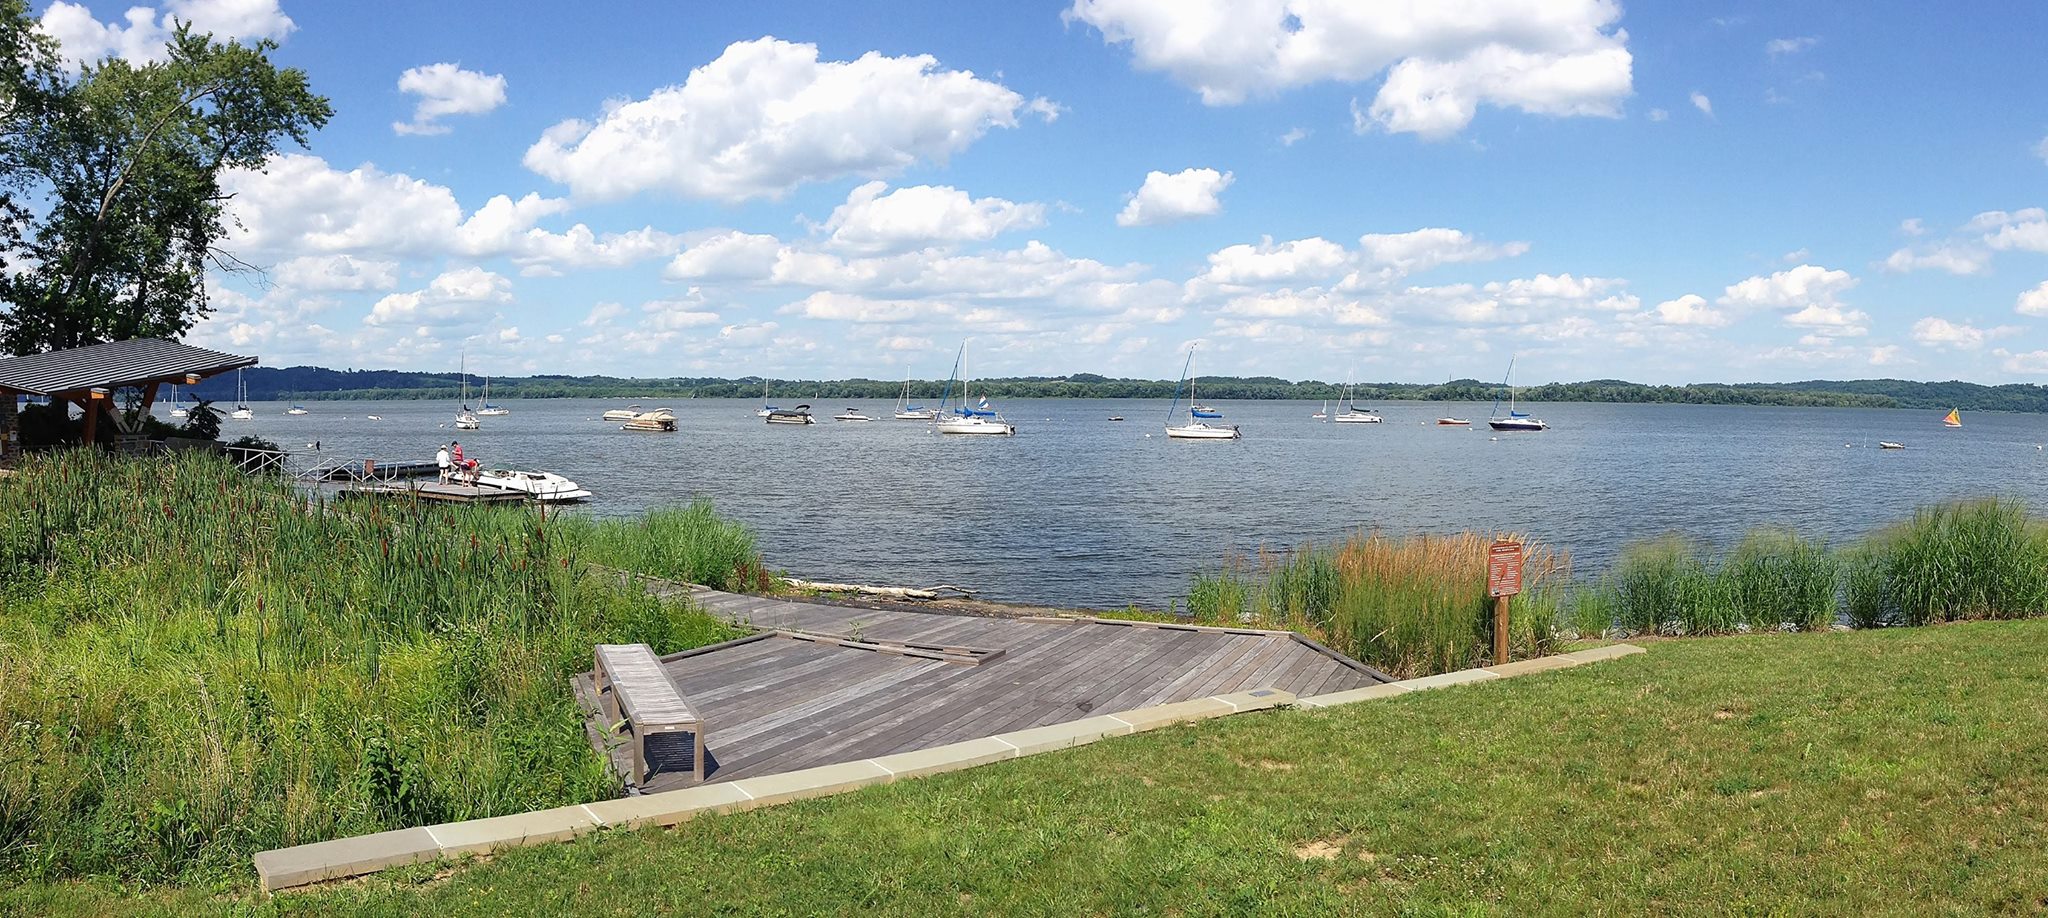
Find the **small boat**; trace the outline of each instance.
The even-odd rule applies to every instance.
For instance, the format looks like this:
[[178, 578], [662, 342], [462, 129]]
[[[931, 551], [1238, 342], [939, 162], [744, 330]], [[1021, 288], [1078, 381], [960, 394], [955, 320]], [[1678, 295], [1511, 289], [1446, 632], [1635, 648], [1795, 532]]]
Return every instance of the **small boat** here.
[[1892, 450], [1903, 449], [1907, 448], [1903, 444], [1891, 441], [1879, 441], [1879, 446], [1881, 449]]
[[1192, 417], [1203, 419], [1219, 419], [1223, 417], [1222, 413], [1210, 407], [1201, 405], [1191, 405], [1190, 410]]
[[1106, 420], [1113, 422], [1119, 422], [1126, 421], [1124, 417], [1120, 415], [1112, 415]]
[[285, 414], [295, 416], [301, 416], [309, 414], [308, 410], [302, 406], [297, 404], [292, 404], [285, 412]]
[[1355, 402], [1353, 383], [1347, 379], [1347, 384], [1338, 405], [1338, 412], [1329, 416], [1329, 421], [1336, 423], [1383, 423], [1383, 418], [1375, 412], [1358, 408]]
[[1954, 429], [1959, 429], [1963, 426], [1959, 414], [1959, 410], [1952, 408], [1943, 419], [1943, 424], [1945, 428]]
[[915, 420], [932, 421], [937, 419], [937, 409], [909, 404], [911, 382], [906, 380], [903, 390], [896, 407], [893, 418], [897, 420]]
[[1328, 399], [1324, 400], [1322, 409], [1312, 415], [1312, 419], [1322, 420], [1328, 418]]
[[790, 409], [768, 408], [764, 416], [767, 424], [808, 425], [815, 422], [809, 410], [810, 406], [806, 404]]
[[1503, 382], [1503, 387], [1508, 391], [1510, 402], [1510, 412], [1505, 416], [1498, 415], [1498, 394], [1496, 394], [1493, 412], [1489, 419], [1489, 424], [1495, 431], [1543, 431], [1549, 426], [1543, 421], [1516, 410], [1514, 390], [1511, 384], [1512, 372], [1515, 360], [1511, 357], [1508, 373]]
[[366, 419], [372, 421], [380, 421], [382, 420], [381, 416], [372, 414], [370, 415], [366, 415]]
[[861, 413], [857, 409], [849, 407], [845, 409], [840, 413], [833, 416], [833, 420], [840, 421], [869, 422], [874, 419]]
[[583, 501], [594, 495], [570, 479], [553, 473], [537, 471], [494, 469], [480, 472], [476, 477], [475, 486], [523, 493], [533, 500], [543, 503], [566, 503]]
[[247, 405], [247, 392], [241, 369], [237, 368], [237, 406], [230, 414], [230, 418], [236, 420], [252, 420], [255, 412]]
[[1469, 427], [1471, 422], [1469, 420], [1446, 416], [1438, 418], [1435, 423], [1439, 426], [1464, 426]]
[[673, 432], [678, 429], [672, 410], [665, 408], [658, 408], [653, 410], [637, 414], [626, 422], [621, 429], [623, 430], [649, 432]]
[[467, 401], [467, 391], [466, 356], [465, 354], [461, 374], [461, 393], [459, 410], [453, 425], [457, 430], [475, 430], [481, 428], [481, 421], [478, 415], [472, 410]]
[[624, 409], [611, 409], [602, 413], [601, 419], [605, 421], [629, 421], [642, 413], [641, 406], [636, 404]]
[[768, 418], [775, 412], [781, 410], [776, 406], [767, 404], [769, 393], [769, 382], [767, 378], [763, 376], [763, 396], [764, 404], [755, 414], [757, 417]]
[[510, 414], [509, 410], [492, 404], [489, 400], [489, 377], [486, 375], [480, 407], [477, 413], [481, 416], [505, 416]]
[[[933, 425], [935, 431], [942, 434], [1010, 436], [1016, 434], [1016, 427], [1003, 418], [999, 411], [993, 407], [986, 396], [981, 397], [977, 405], [967, 406], [967, 383], [963, 375], [965, 342], [963, 342], [940, 405], [939, 417]], [[955, 378], [962, 380], [962, 404], [948, 413], [944, 411], [946, 402], [949, 398], [951, 385]]]
[[172, 406], [168, 416], [174, 418], [185, 418], [189, 416], [189, 409], [184, 406], [178, 391], [177, 386], [174, 382], [171, 386], [171, 396], [170, 401]]
[[[1195, 411], [1194, 391], [1196, 382], [1189, 374], [1194, 350], [1191, 346], [1181, 380], [1186, 383], [1189, 391], [1189, 423], [1174, 426], [1174, 405], [1170, 404], [1164, 433], [1169, 439], [1220, 440], [1241, 440], [1241, 433], [1237, 425], [1211, 425], [1203, 422]], [[1179, 386], [1177, 384], [1174, 404], [1178, 404]]]

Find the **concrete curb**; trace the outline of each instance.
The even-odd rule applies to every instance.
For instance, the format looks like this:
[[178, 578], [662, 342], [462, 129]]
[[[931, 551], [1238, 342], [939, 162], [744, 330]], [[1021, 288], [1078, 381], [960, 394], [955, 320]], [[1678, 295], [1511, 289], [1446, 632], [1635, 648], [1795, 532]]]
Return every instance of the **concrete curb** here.
[[1645, 652], [1644, 648], [1630, 644], [1614, 644], [1575, 652], [1512, 662], [1495, 666], [1464, 670], [1298, 699], [1294, 706], [1308, 708], [1323, 708], [1455, 685], [1486, 681], [1578, 666]]
[[335, 840], [261, 852], [253, 857], [263, 890], [272, 891], [371, 873], [382, 869], [466, 854], [480, 854], [570, 839], [602, 829], [674, 825], [707, 813], [726, 813], [846, 792], [862, 787], [953, 771], [994, 762], [1089, 744], [1108, 737], [1132, 734], [1175, 724], [1285, 706], [1296, 702], [1293, 694], [1273, 689], [1260, 689], [1126, 711], [887, 756], [674, 791]]

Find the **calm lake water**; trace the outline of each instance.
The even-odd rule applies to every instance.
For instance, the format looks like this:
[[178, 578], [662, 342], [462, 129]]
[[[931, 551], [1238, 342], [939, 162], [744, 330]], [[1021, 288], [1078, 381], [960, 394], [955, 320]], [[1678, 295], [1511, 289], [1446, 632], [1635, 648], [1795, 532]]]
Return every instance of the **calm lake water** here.
[[[1916, 505], [1960, 496], [2009, 495], [2048, 507], [2048, 416], [1974, 413], [1960, 431], [1944, 430], [1935, 411], [1574, 404], [1533, 405], [1552, 431], [1497, 435], [1485, 427], [1486, 404], [1389, 403], [1383, 425], [1332, 425], [1311, 420], [1320, 402], [1215, 402], [1246, 434], [1242, 441], [1168, 441], [1163, 435], [1164, 401], [1012, 400], [1000, 405], [1021, 432], [1014, 438], [939, 436], [920, 423], [890, 420], [887, 401], [818, 404], [812, 427], [766, 426], [746, 400], [674, 400], [679, 434], [630, 433], [596, 418], [624, 401], [507, 400], [511, 413], [458, 437], [488, 467], [542, 468], [568, 475], [598, 495], [582, 512], [622, 516], [703, 496], [756, 530], [769, 565], [807, 578], [907, 585], [958, 584], [996, 599], [1096, 607], [1158, 603], [1182, 596], [1192, 572], [1262, 546], [1282, 548], [1375, 527], [1393, 533], [1513, 530], [1571, 550], [1580, 574], [1602, 569], [1627, 542], [1676, 530], [1723, 544], [1754, 524], [1777, 523], [1840, 542], [1910, 515]], [[229, 438], [251, 432], [299, 453], [317, 439], [326, 458], [426, 458], [453, 436], [451, 404], [318, 401], [307, 416], [284, 416], [282, 403], [255, 403], [255, 420], [223, 422]], [[879, 419], [871, 423], [830, 421], [848, 403]], [[1438, 428], [1432, 421], [1445, 413], [1474, 420], [1474, 429]], [[1901, 441], [1907, 450], [1879, 451], [1879, 440]]]

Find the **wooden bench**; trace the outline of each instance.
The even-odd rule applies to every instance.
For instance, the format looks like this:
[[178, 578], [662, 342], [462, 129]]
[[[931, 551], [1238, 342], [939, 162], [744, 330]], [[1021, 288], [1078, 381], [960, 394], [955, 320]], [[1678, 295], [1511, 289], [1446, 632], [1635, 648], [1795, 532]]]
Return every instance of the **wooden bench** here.
[[675, 686], [651, 648], [643, 644], [598, 644], [594, 656], [594, 682], [600, 707], [610, 724], [624, 720], [632, 732], [633, 782], [644, 783], [648, 776], [644, 739], [651, 733], [688, 732], [693, 734], [694, 757], [693, 774], [700, 783], [704, 779], [704, 720]]

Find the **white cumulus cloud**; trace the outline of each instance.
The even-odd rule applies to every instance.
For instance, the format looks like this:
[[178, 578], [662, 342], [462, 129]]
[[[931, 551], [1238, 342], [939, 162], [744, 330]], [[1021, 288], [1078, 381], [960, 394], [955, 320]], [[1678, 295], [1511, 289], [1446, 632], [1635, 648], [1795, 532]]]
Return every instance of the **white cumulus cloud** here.
[[1715, 309], [1701, 296], [1696, 294], [1686, 294], [1677, 298], [1659, 303], [1654, 309], [1655, 318], [1660, 323], [1668, 325], [1708, 327], [1724, 327], [1732, 321], [1726, 313]]
[[823, 225], [834, 245], [851, 251], [879, 253], [933, 245], [989, 240], [1005, 232], [1043, 226], [1045, 206], [1033, 203], [1020, 204], [996, 197], [974, 199], [965, 192], [949, 186], [913, 186], [889, 190], [886, 181], [872, 181], [856, 187]]
[[493, 272], [477, 267], [469, 267], [443, 273], [435, 278], [422, 290], [390, 294], [377, 301], [364, 321], [368, 326], [418, 326], [432, 328], [470, 324], [490, 312], [490, 306], [511, 302], [512, 294], [509, 280]]
[[1118, 226], [1154, 225], [1221, 213], [1222, 207], [1219, 196], [1234, 180], [1233, 174], [1209, 168], [1191, 168], [1172, 174], [1156, 171], [1149, 172], [1140, 189], [1128, 196], [1126, 205], [1116, 218]]
[[346, 255], [302, 256], [277, 264], [270, 276], [282, 287], [305, 292], [387, 290], [397, 285], [397, 262], [388, 260], [364, 259]]
[[1776, 308], [1795, 309], [1816, 303], [1832, 304], [1841, 293], [1854, 286], [1858, 281], [1847, 272], [1809, 264], [1803, 264], [1768, 276], [1754, 276], [1727, 287], [1719, 301], [1722, 305], [1740, 308]]
[[396, 84], [401, 92], [420, 97], [410, 122], [394, 122], [391, 128], [400, 135], [429, 135], [446, 133], [450, 129], [439, 120], [450, 115], [477, 115], [494, 110], [506, 101], [506, 78], [502, 75], [490, 75], [460, 68], [457, 64], [445, 62], [407, 69]]
[[1618, 116], [1620, 103], [1632, 92], [1632, 61], [1619, 20], [1622, 8], [1611, 0], [1470, 0], [1456, 4], [1430, 2], [1364, 3], [1339, 0], [1077, 0], [1064, 17], [1095, 27], [1109, 43], [1129, 45], [1136, 68], [1165, 74], [1199, 93], [1206, 105], [1231, 105], [1253, 97], [1323, 82], [1358, 84], [1385, 76], [1361, 123], [1431, 137], [1449, 136], [1465, 127], [1480, 104], [1516, 108], [1534, 114]]
[[961, 70], [942, 70], [930, 55], [891, 57], [873, 51], [853, 61], [820, 61], [817, 46], [766, 38], [730, 44], [717, 59], [692, 71], [682, 85], [661, 88], [642, 99], [613, 104], [594, 122], [570, 120], [555, 125], [527, 150], [523, 162], [538, 174], [566, 184], [579, 196], [611, 200], [651, 190], [726, 201], [780, 196], [802, 184], [848, 175], [884, 176], [923, 161], [943, 161], [996, 127], [1015, 127], [1023, 111], [1051, 119], [1058, 109], [1045, 100], [1029, 100], [1004, 86]]
[[2024, 315], [2048, 317], [2048, 280], [2019, 295], [2016, 302], [2016, 311]]
[[1689, 100], [1694, 107], [1701, 112], [1711, 117], [1713, 113], [1713, 107], [1710, 98], [1702, 92], [1694, 91], [1689, 94]]
[[1404, 275], [1423, 271], [1443, 264], [1488, 261], [1518, 256], [1529, 250], [1527, 242], [1496, 244], [1483, 242], [1463, 231], [1449, 228], [1431, 227], [1398, 234], [1369, 234], [1359, 237], [1361, 255], [1368, 265], [1387, 268]]
[[1238, 285], [1320, 279], [1341, 270], [1351, 261], [1352, 256], [1340, 245], [1318, 237], [1313, 237], [1274, 244], [1270, 237], [1264, 237], [1258, 245], [1238, 244], [1216, 251], [1208, 256], [1209, 269], [1198, 279], [1220, 285]]
[[1926, 317], [1917, 321], [1912, 327], [1911, 333], [1915, 341], [1927, 346], [1972, 349], [1982, 346], [1987, 337], [1987, 332], [1964, 323], [1955, 323], [1939, 317]]
[[190, 23], [196, 31], [214, 34], [217, 39], [284, 39], [297, 25], [279, 9], [277, 0], [166, 0], [160, 10], [138, 5], [128, 8], [120, 22], [101, 23], [85, 5], [58, 0], [47, 8], [39, 21], [40, 29], [58, 41], [62, 58], [73, 67], [114, 56], [136, 64], [162, 60], [166, 57], [166, 44], [178, 22]]
[[1765, 49], [1767, 53], [1773, 57], [1796, 53], [1817, 44], [1820, 39], [1810, 36], [1794, 37], [1773, 39], [1766, 43]]

